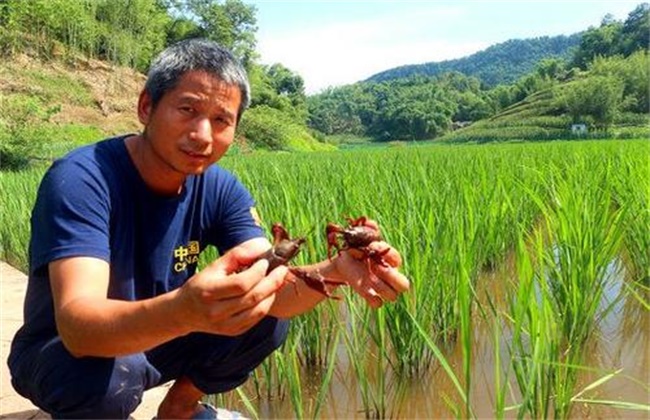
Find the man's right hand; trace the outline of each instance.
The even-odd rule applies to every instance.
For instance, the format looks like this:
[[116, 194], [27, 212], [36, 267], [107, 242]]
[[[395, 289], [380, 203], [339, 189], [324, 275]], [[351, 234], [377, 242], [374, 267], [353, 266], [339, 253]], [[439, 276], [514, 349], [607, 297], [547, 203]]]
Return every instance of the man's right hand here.
[[247, 241], [236, 247], [195, 275], [181, 288], [149, 299], [130, 301], [111, 299], [107, 297], [110, 273], [108, 262], [96, 258], [84, 257], [74, 257], [57, 260], [49, 263], [50, 283], [52, 288], [57, 328], [65, 346], [75, 356], [113, 357], [143, 351], [180, 336], [193, 332], [207, 332], [231, 336], [243, 333], [268, 314], [275, 297], [275, 292], [283, 286], [287, 268], [280, 266], [265, 276], [268, 265], [266, 261], [255, 262], [271, 245], [264, 237]]
[[271, 245], [265, 240], [251, 240], [231, 250], [196, 274], [178, 291], [178, 319], [190, 332], [197, 331], [232, 336], [244, 333], [268, 314], [278, 290], [284, 286], [287, 270], [286, 266], [280, 266], [267, 275], [268, 261], [256, 259]]

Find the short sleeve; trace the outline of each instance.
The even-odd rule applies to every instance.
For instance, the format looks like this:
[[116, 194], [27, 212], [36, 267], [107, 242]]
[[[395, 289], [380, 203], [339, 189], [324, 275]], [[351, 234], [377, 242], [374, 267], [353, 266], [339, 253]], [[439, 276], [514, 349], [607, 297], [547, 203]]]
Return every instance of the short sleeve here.
[[215, 200], [209, 200], [206, 207], [209, 211], [207, 217], [212, 219], [208, 222], [212, 227], [209, 231], [208, 242], [216, 246], [221, 254], [234, 247], [250, 239], [261, 237], [265, 237], [265, 233], [256, 216], [255, 201], [251, 194], [239, 180], [230, 173], [218, 167], [214, 182], [205, 183], [207, 187], [206, 196]]
[[48, 170], [41, 183], [31, 218], [30, 266], [33, 273], [55, 260], [66, 257], [83, 256], [95, 257], [108, 261], [110, 257], [109, 235], [110, 217], [110, 204], [108, 187], [98, 168], [87, 161], [70, 159], [58, 161]]

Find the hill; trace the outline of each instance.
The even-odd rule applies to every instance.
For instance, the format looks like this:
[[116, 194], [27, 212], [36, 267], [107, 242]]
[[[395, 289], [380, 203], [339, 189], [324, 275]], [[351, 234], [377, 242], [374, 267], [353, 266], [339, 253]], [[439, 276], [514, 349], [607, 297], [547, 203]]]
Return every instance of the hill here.
[[[23, 168], [35, 160], [49, 161], [80, 145], [111, 136], [137, 132], [142, 129], [136, 113], [137, 99], [146, 79], [145, 75], [134, 69], [95, 59], [86, 58], [81, 55], [44, 59], [22, 53], [0, 60], [0, 168], [7, 169]], [[272, 148], [256, 140], [261, 136], [265, 142], [279, 138], [283, 143], [276, 146], [288, 150], [328, 150], [334, 147], [317, 142], [306, 129], [293, 121], [285, 113], [266, 107], [256, 107], [245, 113], [232, 151], [236, 153], [243, 150]]]
[[[35, 159], [48, 160], [60, 155], [73, 147], [113, 135], [135, 132], [141, 129], [135, 110], [137, 99], [145, 77], [133, 69], [108, 64], [98, 60], [77, 58], [65, 61], [53, 60], [44, 61], [20, 53], [0, 63], [0, 144], [2, 148], [2, 167], [19, 167], [28, 160]], [[17, 152], [7, 155], [6, 150]], [[15, 159], [20, 161], [8, 162]]]
[[[642, 110], [647, 110], [649, 105], [648, 90], [650, 62], [647, 53], [640, 51], [625, 59], [615, 57], [597, 60], [590, 72], [586, 72], [573, 79], [563, 82], [557, 82], [544, 89], [539, 90], [492, 116], [444, 134], [436, 141], [449, 142], [472, 142], [481, 143], [495, 141], [502, 141], [615, 138], [617, 139], [650, 138], [650, 115]], [[625, 73], [637, 75], [626, 78]], [[633, 84], [634, 79], [641, 82], [637, 85]]]
[[573, 49], [579, 45], [582, 34], [578, 33], [568, 36], [541, 37], [528, 39], [515, 39], [494, 45], [480, 52], [458, 59], [412, 65], [406, 65], [383, 71], [365, 80], [371, 82], [379, 82], [418, 75], [423, 76], [436, 76], [453, 71], [476, 77], [488, 86], [493, 86], [512, 83], [524, 75], [530, 73], [541, 60], [548, 58], [556, 58], [564, 60], [568, 60], [571, 56]]
[[[54, 60], [44, 61], [22, 54], [0, 63], [0, 93], [4, 101], [23, 103], [32, 102], [32, 112], [37, 113], [33, 105], [48, 107], [55, 106], [59, 109], [49, 117], [50, 122], [64, 126], [70, 124], [92, 127], [107, 135], [138, 130], [140, 125], [134, 112], [140, 90], [144, 84], [145, 76], [133, 69], [114, 65], [99, 60], [79, 58], [66, 62]], [[20, 112], [3, 109], [2, 117], [6, 117], [8, 112]]]

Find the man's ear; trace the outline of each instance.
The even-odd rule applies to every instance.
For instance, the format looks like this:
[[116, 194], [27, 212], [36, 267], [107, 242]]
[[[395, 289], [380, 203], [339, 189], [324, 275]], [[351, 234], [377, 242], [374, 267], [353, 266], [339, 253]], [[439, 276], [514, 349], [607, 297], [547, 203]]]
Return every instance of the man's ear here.
[[152, 101], [150, 95], [143, 89], [140, 94], [138, 101], [137, 111], [139, 120], [142, 124], [146, 126], [150, 119], [153, 107]]

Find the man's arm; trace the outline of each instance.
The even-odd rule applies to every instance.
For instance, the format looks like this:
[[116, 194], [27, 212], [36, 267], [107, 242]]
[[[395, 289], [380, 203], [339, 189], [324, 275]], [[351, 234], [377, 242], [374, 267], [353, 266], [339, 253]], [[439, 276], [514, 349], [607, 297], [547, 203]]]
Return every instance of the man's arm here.
[[[356, 250], [345, 251], [331, 260], [325, 260], [315, 264], [298, 267], [303, 271], [317, 273], [325, 279], [352, 287], [359, 294], [374, 308], [380, 307], [385, 301], [394, 301], [400, 293], [405, 292], [409, 287], [409, 280], [397, 270], [401, 264], [401, 255], [386, 243], [377, 241], [370, 244], [370, 248], [376, 251], [383, 251], [390, 249], [383, 257], [388, 267], [366, 260], [361, 252]], [[284, 286], [279, 291], [268, 314], [280, 318], [289, 318], [309, 311], [327, 297], [323, 294], [309, 287], [299, 278], [288, 271]], [[259, 255], [265, 252], [271, 245], [268, 241], [260, 239], [248, 241], [240, 246], [252, 255]]]
[[[401, 263], [401, 257], [397, 251], [384, 242], [374, 242], [369, 246], [376, 250], [382, 250], [390, 249], [384, 258], [388, 263], [389, 267], [382, 266], [374, 262], [365, 260], [360, 252], [354, 250], [344, 251], [338, 256], [331, 260], [325, 260], [313, 265], [299, 267], [304, 271], [316, 273], [328, 281], [350, 286], [356, 292], [367, 301], [372, 308], [380, 308], [385, 301], [395, 301], [399, 295], [409, 289], [409, 280], [397, 270]], [[325, 299], [325, 295], [307, 286], [303, 281], [288, 273], [288, 276], [294, 277], [296, 282], [296, 288], [287, 283], [279, 292], [269, 313], [279, 318], [289, 318], [306, 312]]]
[[[109, 265], [103, 260], [85, 257], [74, 257], [57, 260], [49, 264], [50, 278], [53, 294], [57, 328], [65, 345], [71, 353], [77, 356], [96, 356], [111, 357], [144, 351], [174, 338], [196, 331], [227, 335], [237, 335], [247, 330], [269, 313], [277, 291], [282, 286], [286, 272], [286, 267], [279, 267], [266, 277], [267, 262], [262, 261], [252, 264], [256, 256], [249, 253], [246, 247], [239, 246], [224, 255], [191, 278], [181, 288], [153, 298], [139, 301], [125, 301], [108, 299]], [[253, 264], [243, 272], [238, 270]]]

